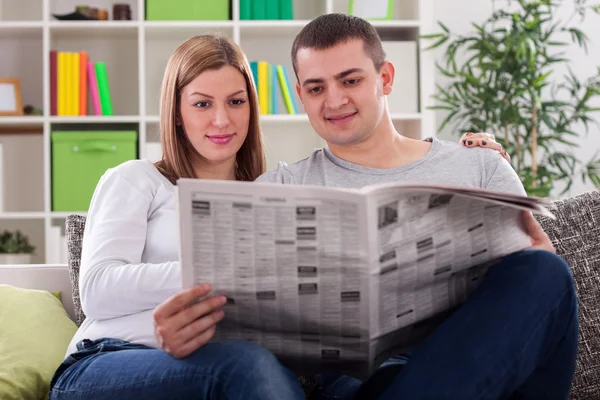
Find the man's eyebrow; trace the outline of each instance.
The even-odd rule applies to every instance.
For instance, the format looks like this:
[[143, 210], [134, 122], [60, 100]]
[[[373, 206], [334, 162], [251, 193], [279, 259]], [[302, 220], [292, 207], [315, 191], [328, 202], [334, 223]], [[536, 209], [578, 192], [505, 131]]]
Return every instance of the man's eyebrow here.
[[[360, 68], [350, 68], [350, 69], [340, 72], [333, 77], [337, 80], [341, 79], [353, 73], [360, 72], [364, 72], [364, 70]], [[310, 78], [312, 79], [307, 79], [303, 82], [302, 86], [305, 86], [309, 84], [320, 83], [324, 82], [324, 78]]]
[[[190, 94], [190, 97], [194, 95], [199, 95], [210, 99], [214, 99], [214, 97], [210, 95], [204, 93], [198, 92], [194, 92]], [[245, 91], [246, 90], [242, 89], [229, 95], [228, 97], [232, 97], [242, 93], [245, 93]]]

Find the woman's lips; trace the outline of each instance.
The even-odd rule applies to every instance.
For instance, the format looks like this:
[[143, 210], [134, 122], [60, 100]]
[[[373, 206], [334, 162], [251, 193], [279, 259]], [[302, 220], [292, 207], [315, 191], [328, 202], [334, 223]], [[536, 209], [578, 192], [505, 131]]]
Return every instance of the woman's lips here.
[[231, 134], [227, 135], [207, 135], [208, 140], [209, 140], [214, 143], [219, 145], [223, 145], [227, 144], [232, 141], [232, 140], [235, 135], [236, 134]]

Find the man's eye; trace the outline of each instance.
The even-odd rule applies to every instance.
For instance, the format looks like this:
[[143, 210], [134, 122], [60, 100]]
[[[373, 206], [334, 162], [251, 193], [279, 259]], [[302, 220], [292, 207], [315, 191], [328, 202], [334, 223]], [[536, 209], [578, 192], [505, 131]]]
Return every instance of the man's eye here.
[[320, 87], [313, 87], [308, 90], [309, 93], [316, 93], [320, 92], [322, 88]]
[[346, 81], [347, 84], [352, 85], [356, 84], [361, 80], [357, 78], [358, 79], [350, 79]]

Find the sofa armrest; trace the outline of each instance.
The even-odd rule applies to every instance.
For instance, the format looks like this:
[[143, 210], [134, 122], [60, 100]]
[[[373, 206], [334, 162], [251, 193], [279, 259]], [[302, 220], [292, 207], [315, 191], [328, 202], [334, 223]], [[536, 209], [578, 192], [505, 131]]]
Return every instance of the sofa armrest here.
[[0, 265], [0, 284], [5, 284], [26, 289], [34, 289], [52, 291], [61, 293], [62, 303], [70, 318], [75, 322], [75, 317], [71, 286], [68, 267], [66, 264], [24, 264], [22, 265]]

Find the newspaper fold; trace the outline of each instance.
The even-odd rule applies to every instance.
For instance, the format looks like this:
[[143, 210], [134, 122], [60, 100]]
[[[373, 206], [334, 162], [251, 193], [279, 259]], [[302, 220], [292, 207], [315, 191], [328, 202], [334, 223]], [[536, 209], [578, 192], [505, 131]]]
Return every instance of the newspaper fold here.
[[399, 183], [352, 189], [246, 182], [180, 179], [177, 185], [182, 283], [185, 289], [199, 283], [212, 283], [213, 293], [226, 295], [229, 301], [224, 307], [225, 317], [218, 325], [214, 340], [241, 339], [254, 341], [266, 347], [297, 373], [306, 374], [335, 371], [365, 378], [388, 357], [408, 350], [417, 345], [478, 287], [489, 267], [505, 255], [528, 247], [531, 239], [521, 230], [519, 216], [521, 209], [554, 217], [546, 207], [550, 203], [542, 199], [512, 195], [471, 188]]

